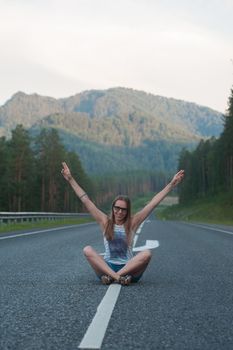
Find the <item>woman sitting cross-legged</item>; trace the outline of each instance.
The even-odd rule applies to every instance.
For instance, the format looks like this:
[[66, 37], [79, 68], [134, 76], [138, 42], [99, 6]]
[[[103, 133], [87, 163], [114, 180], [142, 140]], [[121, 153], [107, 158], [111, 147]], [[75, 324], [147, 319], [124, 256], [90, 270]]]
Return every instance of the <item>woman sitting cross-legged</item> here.
[[65, 162], [62, 163], [62, 174], [69, 183], [90, 214], [92, 215], [100, 226], [103, 233], [105, 252], [104, 257], [100, 256], [91, 246], [86, 246], [84, 249], [85, 256], [92, 267], [101, 280], [103, 284], [110, 284], [115, 281], [123, 285], [128, 285], [132, 282], [137, 282], [141, 277], [151, 259], [151, 250], [143, 250], [133, 257], [132, 246], [135, 233], [140, 225], [150, 214], [155, 208], [178, 183], [180, 183], [184, 176], [184, 170], [180, 170], [173, 178], [169, 184], [164, 189], [154, 196], [148, 204], [141, 210], [134, 215], [131, 215], [131, 206], [130, 199], [126, 196], [120, 195], [115, 198], [112, 204], [111, 213], [110, 217], [100, 210], [92, 201], [72, 176], [69, 168]]

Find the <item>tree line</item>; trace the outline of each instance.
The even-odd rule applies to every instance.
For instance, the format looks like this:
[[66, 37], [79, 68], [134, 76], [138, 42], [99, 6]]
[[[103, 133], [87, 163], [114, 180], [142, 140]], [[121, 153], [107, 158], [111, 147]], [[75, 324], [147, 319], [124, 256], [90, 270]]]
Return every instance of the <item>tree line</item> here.
[[73, 191], [63, 178], [60, 172], [61, 168], [61, 163], [65, 160], [70, 167], [74, 177], [98, 206], [105, 208], [113, 199], [117, 194], [126, 194], [132, 197], [161, 189], [166, 184], [168, 180], [164, 173], [154, 173], [147, 171], [128, 171], [110, 174], [103, 176], [97, 176], [91, 177], [85, 171], [78, 156], [75, 152], [67, 151], [56, 129], [43, 129], [34, 137], [21, 125], [17, 125], [12, 134], [10, 140], [4, 137], [0, 137], [0, 211], [9, 211], [14, 212], [31, 211], [54, 212], [78, 212], [86, 210], [77, 198]]
[[180, 186], [179, 194], [180, 196], [180, 203], [183, 204], [190, 202], [196, 199], [221, 193], [232, 193], [232, 199], [233, 197], [233, 89], [231, 89], [231, 94], [228, 101], [228, 107], [226, 115], [224, 117], [224, 130], [218, 139], [213, 138], [206, 140], [202, 140], [194, 151], [183, 150], [180, 155], [179, 162], [179, 168], [185, 169], [186, 175], [185, 179]]
[[97, 205], [103, 205], [103, 208], [109, 207], [112, 201], [117, 194], [124, 194], [128, 195], [132, 199], [133, 199], [141, 195], [144, 195], [152, 192], [154, 193], [160, 190], [167, 184], [169, 180], [167, 175], [162, 172], [156, 172], [137, 170], [139, 171], [126, 171], [112, 175], [103, 176], [95, 177], [95, 184], [96, 192], [95, 196]]
[[30, 136], [28, 131], [24, 129], [22, 125], [18, 125], [12, 132], [12, 137], [8, 140], [4, 137], [0, 138], [0, 205], [0, 211], [20, 211], [65, 212], [82, 210], [82, 204], [73, 195], [72, 191], [66, 183], [60, 173], [61, 166], [61, 162], [65, 160], [69, 163], [72, 163], [72, 171], [74, 175], [78, 177], [80, 184], [86, 188], [92, 195], [92, 184], [89, 178], [83, 169], [78, 156], [73, 152], [67, 152], [61, 142], [57, 131], [53, 129], [47, 130], [42, 130], [35, 139]]

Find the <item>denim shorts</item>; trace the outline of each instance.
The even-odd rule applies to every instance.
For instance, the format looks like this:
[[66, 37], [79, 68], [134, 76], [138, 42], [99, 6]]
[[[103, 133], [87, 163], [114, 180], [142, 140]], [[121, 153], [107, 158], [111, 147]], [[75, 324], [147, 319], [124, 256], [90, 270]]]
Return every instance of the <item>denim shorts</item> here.
[[[117, 272], [126, 265], [124, 264], [116, 264], [106, 261], [105, 261], [108, 265], [113, 271]], [[143, 274], [143, 273], [137, 276], [133, 276], [132, 274], [132, 283], [135, 283], [139, 281]]]

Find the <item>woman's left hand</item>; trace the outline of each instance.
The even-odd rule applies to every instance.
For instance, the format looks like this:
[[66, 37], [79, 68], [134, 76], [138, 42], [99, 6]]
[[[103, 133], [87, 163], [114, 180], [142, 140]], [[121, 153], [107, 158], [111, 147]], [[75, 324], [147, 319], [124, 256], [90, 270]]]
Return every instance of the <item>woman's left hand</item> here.
[[183, 180], [185, 172], [183, 171], [185, 170], [180, 170], [177, 174], [176, 173], [170, 183], [173, 186], [171, 187], [175, 187], [177, 185]]

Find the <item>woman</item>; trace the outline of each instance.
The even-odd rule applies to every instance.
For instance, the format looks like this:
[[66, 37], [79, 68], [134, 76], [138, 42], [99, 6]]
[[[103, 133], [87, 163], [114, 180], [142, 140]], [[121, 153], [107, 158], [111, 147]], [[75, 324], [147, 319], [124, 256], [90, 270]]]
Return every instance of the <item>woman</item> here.
[[177, 184], [180, 183], [184, 176], [184, 170], [180, 170], [173, 178], [169, 184], [160, 192], [154, 196], [150, 202], [139, 212], [131, 217], [131, 207], [129, 198], [126, 196], [120, 196], [116, 197], [112, 204], [111, 216], [109, 217], [96, 207], [96, 206], [72, 176], [70, 170], [65, 162], [61, 163], [63, 167], [61, 172], [64, 177], [69, 183], [86, 208], [99, 224], [102, 230], [104, 239], [105, 251], [104, 259], [90, 246], [84, 247], [84, 254], [90, 264], [101, 280], [103, 284], [110, 284], [115, 281], [123, 285], [128, 285], [132, 282], [136, 282], [140, 279], [148, 264], [151, 258], [151, 251], [147, 250], [140, 252], [134, 257], [132, 251], [132, 246], [134, 235], [140, 225], [149, 215], [154, 209]]

